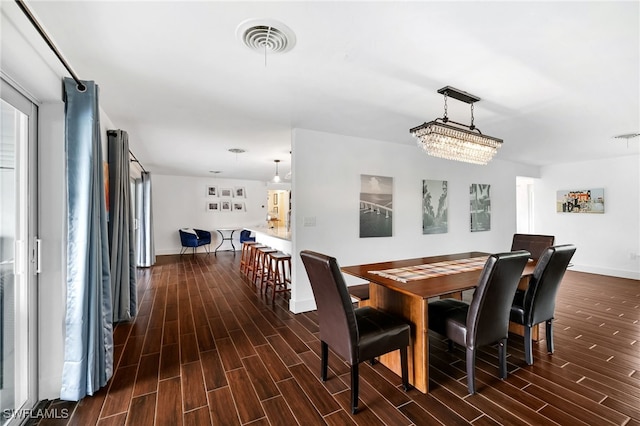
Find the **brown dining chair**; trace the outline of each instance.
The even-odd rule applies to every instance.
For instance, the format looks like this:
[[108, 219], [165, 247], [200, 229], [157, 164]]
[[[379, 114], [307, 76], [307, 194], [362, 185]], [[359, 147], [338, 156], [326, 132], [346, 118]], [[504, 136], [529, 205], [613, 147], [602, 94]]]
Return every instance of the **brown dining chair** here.
[[469, 394], [475, 394], [475, 362], [477, 347], [498, 343], [500, 375], [502, 379], [507, 378], [506, 355], [509, 315], [516, 289], [530, 253], [524, 250], [489, 255], [470, 303], [454, 299], [442, 299], [428, 303], [428, 328], [449, 339], [449, 349], [453, 350], [453, 342], [466, 347], [466, 367]]
[[351, 368], [351, 413], [357, 413], [359, 383], [359, 363], [396, 350], [400, 350], [402, 383], [405, 391], [409, 390], [407, 348], [410, 342], [410, 325], [403, 319], [370, 307], [354, 308], [341, 272], [335, 258], [311, 251], [304, 250], [300, 254], [310, 281], [318, 311], [320, 340], [321, 344], [321, 378], [323, 382], [327, 380], [328, 352], [329, 347], [348, 362]]
[[571, 244], [548, 247], [544, 252], [537, 263], [526, 290], [517, 290], [511, 307], [510, 320], [524, 326], [524, 336], [525, 358], [528, 365], [533, 365], [532, 340], [532, 327], [545, 321], [546, 341], [548, 353], [553, 353], [554, 349], [553, 340], [553, 323], [557, 291], [571, 259], [577, 248]]
[[546, 249], [554, 244], [555, 237], [551, 235], [525, 234], [520, 234], [516, 233], [513, 237], [511, 251], [525, 250], [531, 252], [530, 258], [536, 260], [539, 258]]

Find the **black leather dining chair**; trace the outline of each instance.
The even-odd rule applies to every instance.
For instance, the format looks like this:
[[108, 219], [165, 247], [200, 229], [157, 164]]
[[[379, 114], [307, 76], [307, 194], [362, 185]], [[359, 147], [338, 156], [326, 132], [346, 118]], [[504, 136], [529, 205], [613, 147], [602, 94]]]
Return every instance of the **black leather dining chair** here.
[[536, 260], [544, 253], [545, 249], [553, 245], [555, 240], [555, 237], [551, 235], [527, 234], [522, 234], [516, 233], [513, 237], [511, 248], [511, 251], [525, 250], [530, 252], [530, 258]]
[[354, 308], [341, 272], [335, 258], [314, 252], [305, 250], [300, 253], [304, 265], [311, 284], [318, 311], [321, 348], [321, 378], [323, 382], [327, 380], [328, 352], [329, 347], [349, 363], [351, 370], [351, 402], [352, 414], [357, 412], [359, 386], [359, 363], [396, 350], [400, 350], [402, 381], [405, 392], [409, 388], [407, 348], [410, 342], [410, 325], [403, 319], [370, 307]]
[[506, 352], [510, 308], [521, 276], [530, 254], [523, 250], [512, 252], [493, 254], [488, 257], [470, 303], [454, 299], [442, 299], [428, 303], [428, 328], [449, 339], [449, 349], [453, 349], [453, 342], [466, 347], [466, 367], [469, 394], [475, 394], [475, 361], [477, 348], [498, 342], [500, 376], [503, 380], [507, 377]]
[[544, 252], [537, 263], [526, 290], [517, 290], [511, 307], [510, 320], [524, 326], [525, 359], [528, 365], [533, 365], [532, 340], [532, 327], [545, 321], [545, 334], [548, 353], [553, 353], [554, 349], [553, 340], [553, 323], [557, 291], [571, 259], [577, 248], [571, 244], [548, 247]]

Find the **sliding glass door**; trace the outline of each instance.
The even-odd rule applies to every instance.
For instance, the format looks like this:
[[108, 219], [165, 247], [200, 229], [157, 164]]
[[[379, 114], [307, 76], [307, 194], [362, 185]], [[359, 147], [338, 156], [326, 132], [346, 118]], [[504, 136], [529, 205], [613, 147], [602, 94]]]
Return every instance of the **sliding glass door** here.
[[37, 357], [37, 313], [36, 274], [38, 266], [36, 236], [37, 221], [36, 158], [37, 107], [2, 79], [0, 89], [0, 282], [0, 425], [21, 423], [28, 414], [28, 410], [36, 403]]

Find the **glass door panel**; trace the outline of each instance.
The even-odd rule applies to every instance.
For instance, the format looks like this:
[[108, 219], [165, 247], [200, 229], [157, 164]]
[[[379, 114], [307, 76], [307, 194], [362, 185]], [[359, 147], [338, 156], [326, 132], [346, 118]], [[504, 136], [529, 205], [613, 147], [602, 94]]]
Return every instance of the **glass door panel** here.
[[12, 102], [17, 92], [3, 82], [0, 103], [0, 326], [0, 425], [19, 422], [25, 418], [20, 411], [30, 409], [35, 402], [35, 341], [36, 336], [35, 319], [36, 312], [35, 277], [30, 254], [33, 247], [30, 235], [34, 232], [31, 201], [33, 194], [29, 189], [30, 175], [30, 137], [35, 138], [35, 106], [23, 97], [16, 103]]

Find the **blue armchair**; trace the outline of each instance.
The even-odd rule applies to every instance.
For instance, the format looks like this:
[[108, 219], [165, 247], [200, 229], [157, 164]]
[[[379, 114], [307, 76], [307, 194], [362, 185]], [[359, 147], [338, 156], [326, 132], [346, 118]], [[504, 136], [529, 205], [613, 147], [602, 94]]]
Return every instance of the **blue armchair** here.
[[211, 233], [208, 231], [198, 229], [188, 228], [179, 229], [179, 233], [182, 247], [180, 255], [184, 254], [188, 249], [192, 247], [193, 255], [195, 255], [197, 247], [204, 246], [208, 256], [210, 252], [211, 237]]
[[246, 241], [251, 241], [255, 242], [256, 241], [255, 237], [252, 237], [251, 235], [251, 231], [245, 229], [241, 231], [240, 236], [240, 243], [244, 243]]

